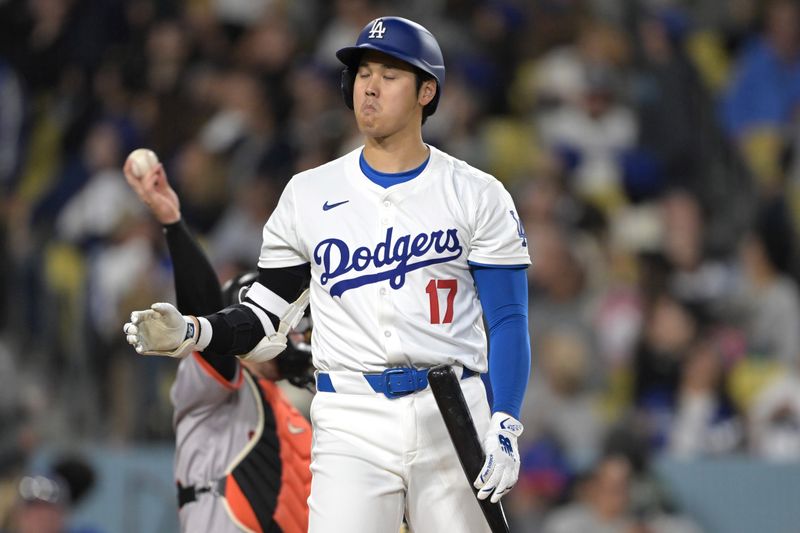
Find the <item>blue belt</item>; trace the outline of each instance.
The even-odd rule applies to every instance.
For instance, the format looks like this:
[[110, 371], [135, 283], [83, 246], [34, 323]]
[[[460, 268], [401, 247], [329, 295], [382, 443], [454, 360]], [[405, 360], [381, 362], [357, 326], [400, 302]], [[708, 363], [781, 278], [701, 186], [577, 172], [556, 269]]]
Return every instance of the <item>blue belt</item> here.
[[[428, 385], [428, 368], [418, 369], [408, 367], [388, 368], [380, 373], [366, 373], [362, 374], [365, 379], [375, 392], [384, 394], [388, 398], [397, 398], [425, 389]], [[317, 392], [336, 392], [329, 374], [324, 372], [319, 372], [317, 376]], [[464, 366], [461, 379], [465, 379], [478, 374]]]

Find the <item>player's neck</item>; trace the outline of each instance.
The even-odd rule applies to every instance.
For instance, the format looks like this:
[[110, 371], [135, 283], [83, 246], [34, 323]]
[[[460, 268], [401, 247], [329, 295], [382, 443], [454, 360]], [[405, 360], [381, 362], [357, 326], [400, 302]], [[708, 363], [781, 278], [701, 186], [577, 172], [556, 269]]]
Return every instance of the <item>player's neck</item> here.
[[365, 159], [368, 165], [375, 170], [385, 173], [399, 173], [419, 167], [429, 156], [429, 149], [419, 136], [414, 140], [404, 140], [388, 138], [377, 138], [367, 137], [363, 153]]

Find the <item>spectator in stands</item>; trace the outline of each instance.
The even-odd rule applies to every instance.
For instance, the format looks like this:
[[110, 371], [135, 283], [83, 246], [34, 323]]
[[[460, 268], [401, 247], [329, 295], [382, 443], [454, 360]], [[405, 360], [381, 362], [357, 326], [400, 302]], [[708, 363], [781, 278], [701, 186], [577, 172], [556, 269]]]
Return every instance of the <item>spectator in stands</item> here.
[[582, 470], [594, 463], [601, 450], [605, 429], [596, 395], [589, 386], [590, 380], [589, 371], [592, 357], [589, 339], [574, 329], [565, 326], [544, 333], [538, 336], [540, 371], [533, 374], [522, 410], [526, 433], [520, 439], [521, 453], [541, 439], [551, 438], [560, 445], [572, 470]]
[[[587, 287], [587, 270], [577, 252], [576, 244], [578, 237], [573, 233], [554, 223], [545, 223], [528, 231], [531, 246], [540, 252], [540, 260], [530, 269], [529, 278], [531, 286], [530, 293], [529, 314], [531, 333], [533, 337], [544, 336], [550, 332], [568, 330], [574, 331], [593, 347], [595, 340], [587, 309], [592, 301], [592, 295]], [[587, 388], [593, 389], [603, 384], [606, 377], [606, 367], [592, 348], [586, 353], [588, 357], [586, 362], [588, 379]], [[536, 342], [532, 347], [533, 360], [539, 360], [541, 346]]]
[[795, 462], [800, 460], [800, 379], [796, 374], [787, 373], [773, 379], [755, 398], [749, 411], [748, 435], [750, 439], [750, 450], [757, 457], [773, 461], [784, 461]]
[[743, 328], [747, 339], [747, 353], [751, 357], [777, 361], [793, 372], [800, 372], [800, 293], [794, 277], [796, 236], [790, 222], [786, 204], [781, 198], [762, 204], [752, 229], [743, 239], [740, 249], [740, 261], [743, 275], [736, 293], [728, 307], [733, 319], [737, 319]]
[[587, 328], [582, 308], [588, 297], [585, 291], [585, 270], [578, 257], [568, 230], [552, 222], [543, 224], [527, 232], [533, 246], [541, 251], [541, 259], [531, 270], [529, 277], [532, 285], [530, 319], [534, 332], [550, 330], [552, 326], [574, 325], [580, 328]]
[[723, 123], [731, 139], [736, 143], [749, 167], [756, 177], [762, 192], [773, 194], [779, 192], [781, 185], [781, 158], [787, 142], [790, 126], [795, 122], [800, 101], [800, 8], [794, 0], [769, 0], [764, 8], [763, 33], [757, 36], [746, 48], [739, 58], [735, 74], [722, 100]]
[[11, 65], [0, 56], [0, 107], [3, 111], [0, 115], [0, 190], [6, 193], [12, 190], [16, 184], [21, 163], [21, 147], [24, 137], [25, 116], [24, 97], [19, 77]]
[[680, 382], [674, 408], [674, 414], [668, 438], [668, 453], [681, 458], [695, 458], [734, 453], [741, 449], [744, 435], [741, 421], [726, 391], [725, 370], [722, 359], [711, 339], [700, 339], [694, 343], [681, 370]]
[[638, 482], [636, 473], [629, 459], [621, 454], [611, 453], [600, 460], [584, 480], [579, 480], [575, 488], [575, 501], [564, 507], [554, 510], [545, 522], [541, 533], [700, 533], [700, 529], [694, 522], [677, 513], [668, 513], [663, 510], [642, 505], [640, 492], [645, 488]]
[[763, 33], [755, 38], [744, 51], [738, 63], [736, 73], [723, 99], [723, 109], [724, 123], [729, 133], [736, 139], [742, 141], [755, 129], [768, 128], [779, 132], [792, 122], [800, 99], [800, 11], [796, 2], [789, 0], [770, 0], [764, 9]]
[[575, 488], [575, 501], [560, 509], [555, 510], [544, 523], [543, 533], [581, 533], [589, 531], [607, 533], [629, 533], [635, 525], [628, 511], [630, 479], [632, 474], [629, 462], [623, 457], [609, 457], [600, 461], [588, 477], [578, 482]]
[[634, 357], [633, 366], [633, 403], [636, 414], [637, 426], [646, 436], [651, 447], [656, 450], [662, 449], [667, 443], [672, 422], [682, 369], [688, 356], [689, 350], [698, 333], [698, 325], [696, 319], [689, 310], [665, 290], [654, 294], [645, 308], [645, 321], [639, 346]]
[[638, 128], [636, 117], [632, 110], [618, 98], [619, 85], [618, 74], [607, 65], [595, 65], [585, 68], [581, 98], [577, 104], [568, 104], [542, 117], [539, 123], [541, 137], [546, 147], [563, 154], [567, 158], [574, 161], [572, 176], [574, 183], [573, 191], [581, 197], [593, 199], [609, 209], [617, 208], [622, 200], [622, 171], [619, 157], [621, 153], [635, 146]]
[[339, 70], [339, 64], [334, 62], [335, 51], [345, 46], [349, 46], [356, 38], [361, 28], [368, 22], [376, 17], [374, 2], [367, 0], [335, 0], [330, 7], [331, 11], [329, 20], [317, 37], [315, 48], [313, 53], [315, 61], [331, 70]]
[[4, 533], [102, 533], [99, 529], [88, 526], [69, 526], [71, 512], [94, 486], [94, 472], [91, 466], [78, 456], [64, 456], [56, 459], [47, 470], [39, 472], [30, 472], [19, 480], [17, 487], [16, 502], [12, 510], [7, 529], [0, 530]]
[[709, 313], [716, 313], [735, 286], [732, 262], [729, 258], [711, 259], [708, 243], [709, 214], [704, 210], [697, 197], [686, 189], [674, 189], [665, 194], [659, 202], [660, 220], [663, 228], [661, 245], [664, 256], [670, 268], [668, 284], [670, 290], [680, 301]]
[[[634, 83], [633, 100], [640, 123], [647, 126], [639, 129], [638, 145], [645, 153], [655, 156], [655, 161], [663, 167], [664, 178], [670, 186], [682, 186], [696, 191], [705, 189], [702, 178], [704, 150], [708, 145], [708, 126], [715, 123], [707, 120], [710, 97], [706, 95], [695, 68], [684, 50], [684, 42], [690, 22], [686, 13], [668, 7], [655, 10], [646, 10], [638, 21], [636, 34], [637, 50], [637, 67], [633, 72]], [[675, 135], [675, 131], [682, 131], [683, 135]]]

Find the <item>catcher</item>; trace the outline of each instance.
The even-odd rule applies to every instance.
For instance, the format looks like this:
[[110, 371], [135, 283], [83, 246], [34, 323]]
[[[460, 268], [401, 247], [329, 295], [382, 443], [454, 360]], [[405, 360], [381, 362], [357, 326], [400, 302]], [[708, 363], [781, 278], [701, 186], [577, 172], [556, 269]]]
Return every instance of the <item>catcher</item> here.
[[[291, 404], [274, 381], [287, 378], [293, 385], [309, 388], [313, 382], [310, 347], [300, 332], [302, 323], [290, 337], [287, 350], [278, 358], [262, 363], [246, 362], [234, 357], [196, 352], [181, 360], [170, 395], [174, 407], [173, 424], [176, 437], [175, 472], [181, 532], [306, 532], [308, 525], [308, 498], [311, 480], [310, 465], [311, 425]], [[177, 307], [199, 316], [239, 302], [239, 298], [257, 278], [257, 273], [247, 273], [230, 280], [223, 290], [210, 263], [182, 220], [178, 196], [169, 184], [163, 166], [159, 164], [139, 179], [127, 161], [123, 169], [127, 182], [162, 225], [173, 264]], [[303, 318], [307, 329], [311, 319]]]

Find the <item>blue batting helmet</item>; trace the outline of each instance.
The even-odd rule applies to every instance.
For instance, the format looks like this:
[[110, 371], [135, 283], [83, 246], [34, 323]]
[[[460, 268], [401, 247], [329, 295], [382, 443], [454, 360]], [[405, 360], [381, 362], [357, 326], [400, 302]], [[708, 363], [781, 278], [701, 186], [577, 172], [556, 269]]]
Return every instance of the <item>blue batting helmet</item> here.
[[347, 106], [353, 109], [353, 82], [363, 53], [369, 50], [379, 51], [406, 62], [433, 77], [437, 83], [437, 91], [433, 100], [425, 106], [424, 117], [435, 113], [445, 79], [445, 68], [442, 52], [434, 36], [424, 26], [404, 18], [391, 16], [377, 18], [369, 23], [362, 29], [354, 46], [343, 48], [336, 52], [336, 57], [347, 66], [342, 73], [341, 86], [344, 99]]

